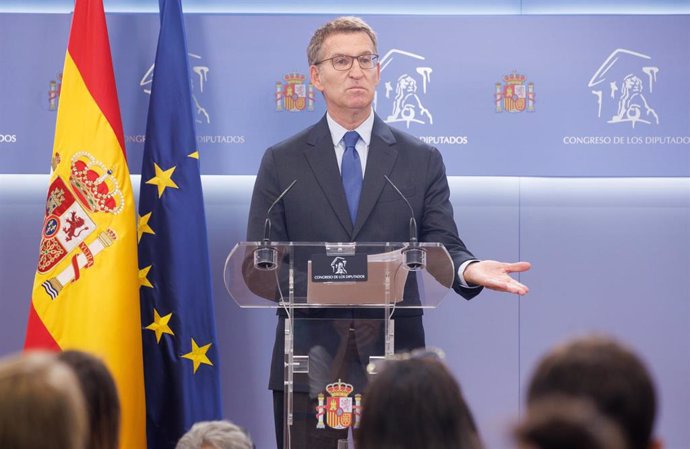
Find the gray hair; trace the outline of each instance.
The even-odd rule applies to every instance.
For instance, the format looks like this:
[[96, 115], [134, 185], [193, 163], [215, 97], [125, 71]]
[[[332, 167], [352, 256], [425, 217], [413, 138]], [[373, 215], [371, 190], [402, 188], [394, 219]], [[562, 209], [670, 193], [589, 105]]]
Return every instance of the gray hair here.
[[238, 426], [228, 421], [205, 421], [194, 424], [190, 430], [181, 437], [177, 444], [176, 449], [204, 449], [208, 448], [217, 449], [253, 449], [253, 443], [247, 434]]
[[319, 61], [321, 48], [326, 38], [334, 34], [364, 32], [369, 36], [373, 44], [375, 54], [376, 53], [377, 45], [376, 35], [372, 28], [365, 22], [361, 18], [352, 16], [343, 16], [335, 19], [323, 25], [315, 31], [311, 39], [307, 48], [307, 53], [308, 63], [310, 66]]

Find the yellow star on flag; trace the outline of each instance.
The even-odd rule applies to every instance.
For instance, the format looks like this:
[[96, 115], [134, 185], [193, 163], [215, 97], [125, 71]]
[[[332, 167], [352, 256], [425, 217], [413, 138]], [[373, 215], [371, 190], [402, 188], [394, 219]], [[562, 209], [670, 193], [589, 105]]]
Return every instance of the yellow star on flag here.
[[199, 347], [193, 338], [191, 340], [192, 347], [192, 351], [186, 354], [182, 355], [182, 357], [193, 361], [193, 371], [195, 374], [201, 363], [213, 366], [212, 362], [209, 359], [206, 355], [206, 353], [211, 347], [212, 343]]
[[143, 234], [148, 233], [154, 235], [156, 234], [148, 224], [152, 214], [150, 211], [149, 213], [139, 217], [137, 227], [138, 237], [138, 241], [140, 241]]
[[176, 184], [171, 178], [176, 168], [175, 166], [167, 170], [163, 170], [154, 162], [155, 176], [147, 181], [146, 180], [146, 184], [150, 184], [158, 186], [158, 195], [160, 199], [166, 187], [179, 188]]
[[172, 316], [172, 312], [162, 317], [154, 307], [154, 321], [144, 329], [151, 330], [155, 332], [157, 341], [159, 343], [163, 333], [167, 334], [174, 335], [168, 324]]
[[193, 153], [188, 154], [188, 156], [186, 157], [197, 159], [198, 161], [199, 157], [199, 153], [198, 151], [194, 151]]
[[153, 288], [153, 286], [147, 278], [147, 276], [151, 268], [151, 265], [148, 266], [138, 271], [139, 287], [143, 287], [142, 286], [146, 287]]

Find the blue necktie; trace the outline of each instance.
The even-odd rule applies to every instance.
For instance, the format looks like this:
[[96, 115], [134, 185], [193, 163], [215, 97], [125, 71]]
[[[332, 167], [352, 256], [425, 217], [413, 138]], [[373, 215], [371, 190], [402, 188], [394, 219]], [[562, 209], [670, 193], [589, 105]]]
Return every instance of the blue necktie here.
[[352, 223], [354, 224], [356, 220], [358, 205], [361, 193], [363, 176], [360, 158], [355, 146], [359, 138], [359, 134], [355, 131], [349, 131], [344, 134], [343, 140], [345, 144], [345, 150], [342, 161], [341, 172], [342, 180]]

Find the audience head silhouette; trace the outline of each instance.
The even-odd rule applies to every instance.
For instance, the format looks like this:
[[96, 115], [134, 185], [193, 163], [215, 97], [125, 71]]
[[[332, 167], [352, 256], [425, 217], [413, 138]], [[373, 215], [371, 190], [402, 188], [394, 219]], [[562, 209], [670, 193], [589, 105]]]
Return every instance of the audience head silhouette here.
[[463, 396], [459, 385], [440, 358], [433, 352], [415, 352], [408, 355], [402, 355], [400, 359], [386, 362], [379, 373], [374, 375], [363, 396], [363, 409], [361, 422], [356, 436], [358, 449], [479, 449], [483, 447], [480, 440], [473, 416]]
[[529, 407], [520, 424], [515, 428], [513, 433], [518, 449], [629, 449], [621, 429], [617, 424], [600, 413], [590, 401], [569, 397], [563, 397], [555, 395], [550, 398], [537, 401]]
[[247, 434], [238, 426], [228, 421], [205, 421], [194, 424], [188, 432], [182, 436], [175, 449], [253, 449], [253, 443]]
[[106, 365], [98, 358], [85, 352], [74, 350], [68, 350], [58, 354], [58, 358], [72, 368], [78, 379], [85, 400], [88, 417], [89, 427], [87, 438], [87, 449], [118, 449], [120, 422], [120, 405], [115, 382]]
[[651, 449], [658, 448], [660, 443], [652, 438], [656, 407], [656, 398], [655, 389], [650, 374], [644, 364], [634, 352], [619, 342], [609, 337], [596, 335], [574, 339], [553, 349], [539, 363], [533, 375], [528, 389], [527, 402], [530, 404], [554, 394], [565, 395], [587, 399], [593, 402], [600, 411], [618, 424], [628, 439], [631, 449]]
[[0, 448], [25, 449], [85, 449], [86, 425], [86, 414], [84, 400], [76, 377], [73, 371], [52, 353], [34, 352], [0, 359]]

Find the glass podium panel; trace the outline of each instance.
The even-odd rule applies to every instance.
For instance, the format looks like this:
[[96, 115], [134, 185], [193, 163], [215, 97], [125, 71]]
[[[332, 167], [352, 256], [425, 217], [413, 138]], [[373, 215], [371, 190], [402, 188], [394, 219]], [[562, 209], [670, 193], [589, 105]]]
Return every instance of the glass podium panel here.
[[337, 440], [346, 440], [351, 432], [359, 426], [362, 400], [368, 377], [367, 368], [377, 360], [385, 357], [385, 324], [383, 319], [359, 319], [342, 317], [338, 319], [305, 319], [295, 318], [291, 330], [286, 321], [286, 334], [292, 332], [292, 355], [286, 348], [284, 432], [285, 447], [300, 448], [336, 447]]
[[312, 449], [328, 447], [344, 448], [349, 433], [358, 427], [362, 409], [362, 396], [375, 361], [393, 356], [395, 329], [393, 315], [398, 308], [435, 308], [447, 294], [455, 276], [453, 262], [444, 246], [437, 243], [347, 243], [243, 242], [236, 245], [227, 258], [224, 270], [224, 282], [232, 298], [243, 308], [280, 308], [285, 319], [283, 368], [284, 414], [284, 449]]
[[[381, 307], [391, 303], [398, 307], [429, 308], [436, 307], [448, 292], [455, 275], [452, 261], [444, 245], [436, 243], [421, 243], [412, 247], [406, 243], [326, 243], [242, 242], [235, 246], [227, 258], [224, 271], [224, 279], [227, 290], [236, 302], [243, 307], [271, 308], [282, 307], [289, 303], [298, 308], [344, 307]], [[410, 250], [423, 254], [424, 264], [412, 271], [405, 262]]]

